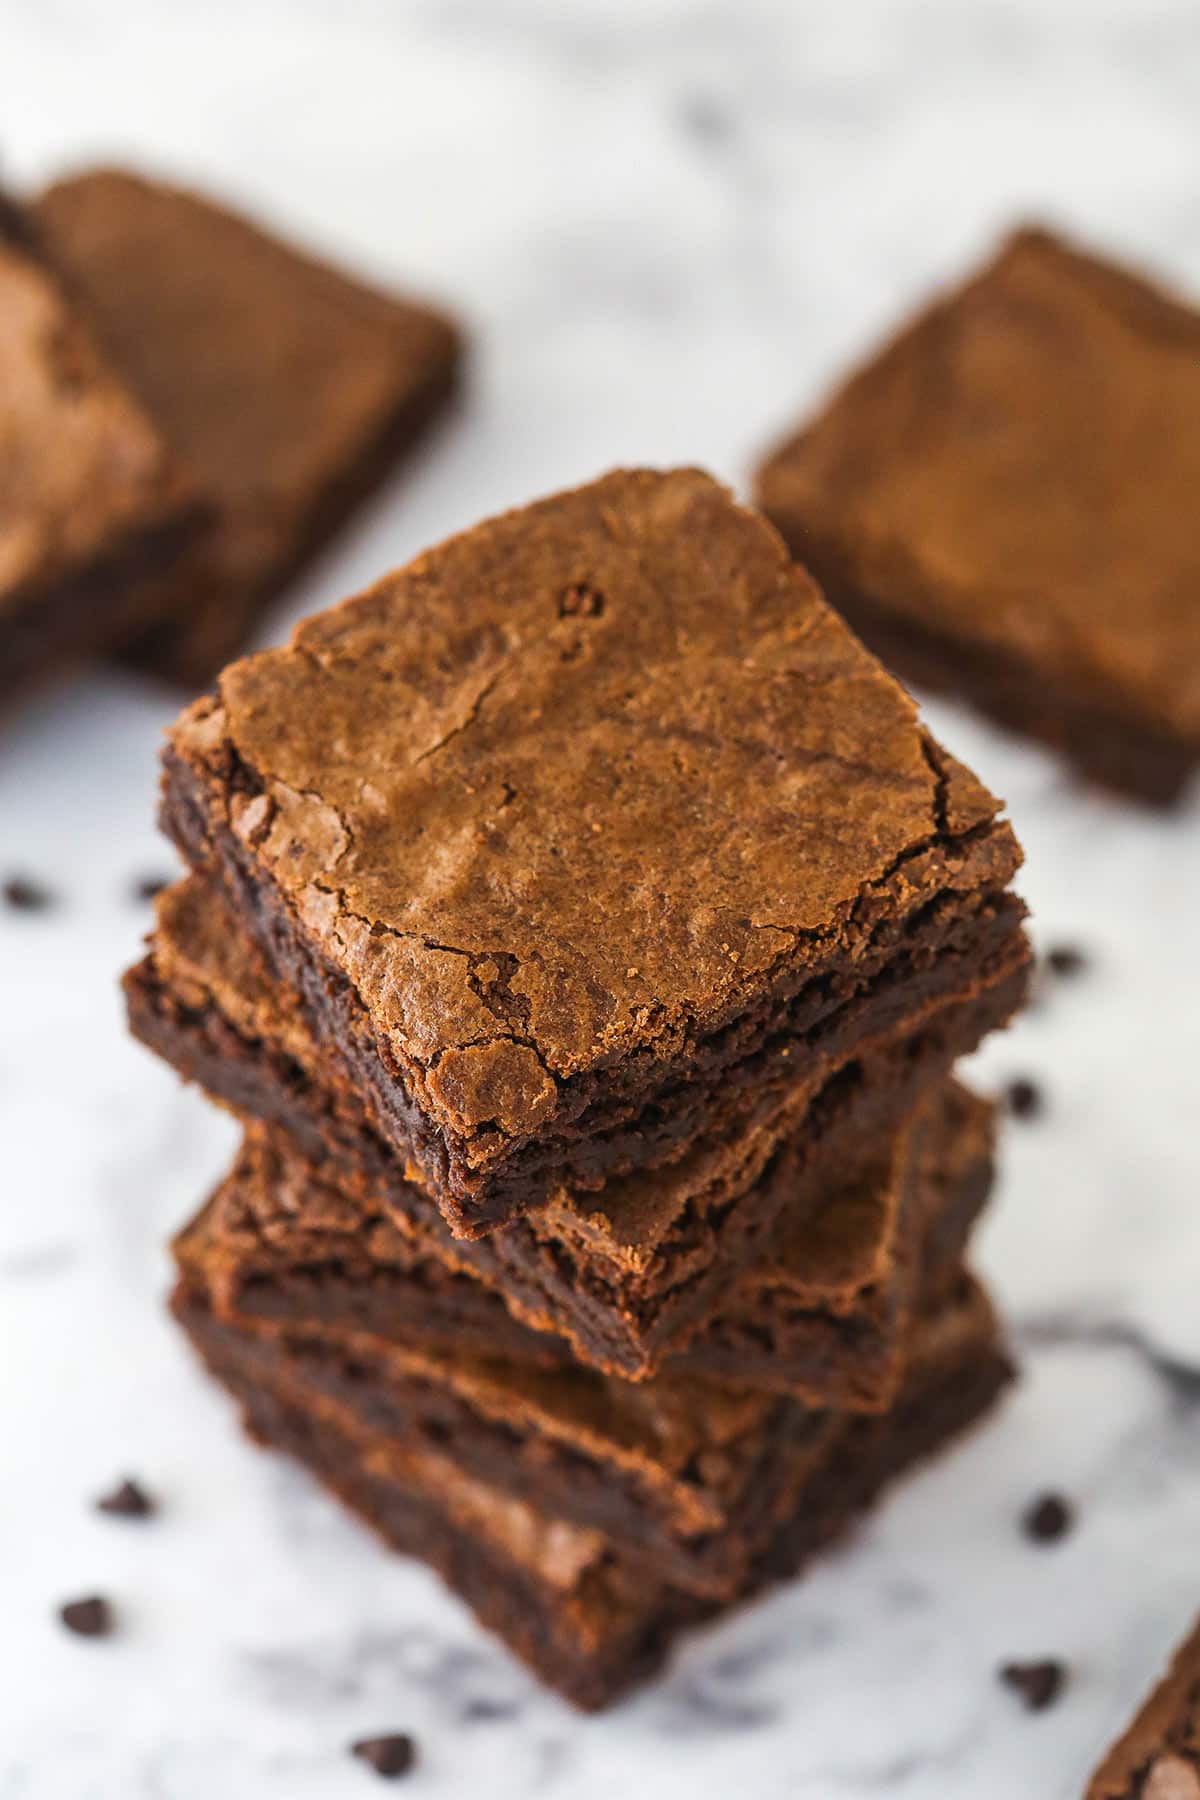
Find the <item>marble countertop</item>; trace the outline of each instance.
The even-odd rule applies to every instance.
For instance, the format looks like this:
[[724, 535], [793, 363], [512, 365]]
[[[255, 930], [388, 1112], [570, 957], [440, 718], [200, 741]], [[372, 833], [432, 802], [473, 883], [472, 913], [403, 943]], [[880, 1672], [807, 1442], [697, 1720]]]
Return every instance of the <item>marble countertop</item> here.
[[[1046, 1087], [1045, 1117], [1009, 1128], [1001, 1190], [979, 1256], [1009, 1315], [1025, 1378], [992, 1425], [893, 1497], [855, 1542], [806, 1580], [693, 1642], [661, 1684], [609, 1717], [584, 1722], [534, 1686], [422, 1569], [384, 1556], [297, 1472], [247, 1446], [164, 1317], [165, 1242], [230, 1156], [235, 1130], [124, 1038], [115, 984], [148, 921], [136, 884], [173, 867], [153, 828], [156, 745], [173, 701], [116, 673], [94, 672], [30, 703], [0, 745], [0, 870], [45, 882], [57, 903], [44, 913], [0, 914], [0, 1800], [338, 1800], [372, 1790], [344, 1746], [364, 1732], [409, 1728], [422, 1747], [412, 1793], [590, 1800], [619, 1791], [675, 1796], [1069, 1800], [1200, 1603], [1200, 1215], [1199, 805], [1166, 822], [1076, 791], [1051, 760], [943, 706], [931, 709], [937, 731], [1011, 801], [1039, 944], [1078, 943], [1092, 962], [977, 1060], [984, 1086], [1027, 1073]], [[294, 595], [288, 617], [331, 600], [454, 527], [620, 461], [700, 461], [743, 486], [753, 457], [876, 333], [1016, 216], [1047, 214], [1200, 289], [1200, 12], [1187, 0], [843, 0], [835, 7], [766, 0], [174, 0], [47, 0], [4, 8], [0, 116], [8, 177], [25, 181], [103, 154], [202, 179], [380, 274], [446, 296], [470, 317], [478, 346], [470, 397], [457, 424]], [[1001, 1660], [1051, 1655], [1067, 1660], [1071, 1684], [1055, 1709], [1027, 1716], [995, 1679]], [[1034, 1550], [1016, 1528], [1022, 1507], [1048, 1485], [1079, 1503], [1079, 1529], [1057, 1548]], [[121, 1631], [103, 1644], [70, 1639], [53, 1619], [59, 1601], [97, 1589], [114, 1596]], [[142, 1526], [97, 1517], [89, 1500], [128, 1470], [162, 1497], [162, 1517]]]

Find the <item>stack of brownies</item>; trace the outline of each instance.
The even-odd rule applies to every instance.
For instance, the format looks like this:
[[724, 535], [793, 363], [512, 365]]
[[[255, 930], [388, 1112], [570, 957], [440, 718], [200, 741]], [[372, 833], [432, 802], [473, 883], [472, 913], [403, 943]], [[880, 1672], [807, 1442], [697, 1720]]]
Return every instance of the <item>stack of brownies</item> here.
[[623, 472], [481, 525], [299, 628], [288, 646], [234, 663], [170, 733], [162, 816], [191, 871], [162, 897], [149, 955], [126, 978], [134, 1032], [246, 1123], [235, 1167], [177, 1241], [176, 1314], [260, 1441], [291, 1451], [392, 1545], [424, 1557], [544, 1679], [584, 1707], [602, 1705], [653, 1669], [677, 1632], [801, 1565], [900, 1472], [983, 1412], [1008, 1373], [987, 1298], [964, 1266], [964, 1247], [990, 1183], [991, 1111], [950, 1078], [951, 1065], [1020, 1004], [1028, 963], [1020, 903], [1008, 890], [1020, 852], [990, 793], [923, 731], [913, 703], [828, 607], [771, 527], [700, 472]]

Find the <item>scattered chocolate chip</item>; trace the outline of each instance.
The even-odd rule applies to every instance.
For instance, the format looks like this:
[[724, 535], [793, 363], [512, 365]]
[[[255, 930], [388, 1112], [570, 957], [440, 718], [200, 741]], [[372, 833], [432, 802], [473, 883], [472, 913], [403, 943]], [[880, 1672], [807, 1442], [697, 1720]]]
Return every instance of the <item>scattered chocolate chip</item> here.
[[1064, 944], [1052, 947], [1047, 954], [1046, 961], [1049, 968], [1057, 976], [1068, 979], [1078, 976], [1088, 969], [1089, 960], [1085, 952], [1073, 945]]
[[1000, 1679], [1020, 1696], [1028, 1710], [1039, 1711], [1049, 1707], [1060, 1695], [1066, 1679], [1066, 1666], [1055, 1658], [1023, 1663], [1013, 1662], [1003, 1665], [999, 1671]]
[[1175, 1753], [1169, 1752], [1156, 1758], [1147, 1771], [1140, 1792], [1143, 1800], [1200, 1800], [1200, 1773], [1194, 1763]]
[[40, 911], [49, 909], [54, 903], [54, 897], [49, 889], [23, 876], [14, 876], [5, 880], [1, 890], [4, 901], [11, 909], [25, 911]]
[[406, 1775], [414, 1766], [416, 1755], [415, 1742], [407, 1733], [395, 1733], [356, 1741], [351, 1747], [352, 1754], [365, 1762], [380, 1776], [391, 1779]]
[[144, 903], [153, 901], [169, 884], [167, 876], [148, 875], [137, 879], [133, 885], [133, 895], [136, 900]]
[[1044, 1097], [1041, 1089], [1029, 1078], [1020, 1078], [1011, 1082], [1006, 1091], [1006, 1100], [1008, 1108], [1014, 1117], [1022, 1119], [1029, 1119], [1039, 1116], [1044, 1109]]
[[1074, 1522], [1074, 1512], [1069, 1502], [1060, 1494], [1047, 1492], [1033, 1501], [1024, 1513], [1022, 1523], [1026, 1536], [1037, 1543], [1049, 1543], [1057, 1541], [1069, 1532]]
[[98, 1511], [114, 1516], [129, 1518], [146, 1518], [152, 1516], [156, 1510], [155, 1502], [133, 1479], [124, 1479], [110, 1492], [100, 1497], [95, 1504]]
[[92, 1596], [63, 1604], [59, 1611], [59, 1617], [66, 1628], [74, 1634], [87, 1637], [101, 1637], [109, 1635], [113, 1631], [115, 1622], [111, 1605], [104, 1597]]

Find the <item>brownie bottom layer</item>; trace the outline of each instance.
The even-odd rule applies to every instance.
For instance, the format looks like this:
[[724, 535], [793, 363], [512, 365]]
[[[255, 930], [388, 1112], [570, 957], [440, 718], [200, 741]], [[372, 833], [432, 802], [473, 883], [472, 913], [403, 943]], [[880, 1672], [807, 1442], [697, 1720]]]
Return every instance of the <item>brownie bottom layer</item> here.
[[[264, 1382], [261, 1367], [249, 1375], [236, 1347], [203, 1307], [181, 1296], [176, 1311], [209, 1367], [243, 1405], [246, 1427], [258, 1441], [296, 1456], [394, 1549], [423, 1558], [544, 1682], [584, 1709], [600, 1708], [649, 1677], [662, 1664], [680, 1631], [720, 1612], [719, 1605], [654, 1581], [624, 1561], [617, 1546], [593, 1533], [578, 1533], [473, 1483], [463, 1492], [453, 1478], [440, 1482], [391, 1464], [388, 1441], [361, 1435], [343, 1416], [336, 1419], [281, 1360], [276, 1382]], [[895, 1476], [983, 1414], [1004, 1386], [1010, 1372], [987, 1323], [913, 1372], [892, 1412], [849, 1421], [821, 1466], [809, 1479], [791, 1516], [752, 1557], [738, 1599], [792, 1573], [843, 1531]]]
[[1105, 787], [1158, 806], [1169, 806], [1179, 800], [1200, 762], [1200, 743], [1169, 735], [1149, 722], [1080, 698], [1052, 680], [1045, 670], [960, 636], [940, 632], [902, 616], [846, 581], [836, 561], [815, 550], [810, 538], [777, 516], [775, 521], [796, 552], [816, 574], [830, 600], [886, 666], [903, 679], [930, 690], [960, 696], [1002, 726], [1045, 743], [1067, 756], [1086, 777]]

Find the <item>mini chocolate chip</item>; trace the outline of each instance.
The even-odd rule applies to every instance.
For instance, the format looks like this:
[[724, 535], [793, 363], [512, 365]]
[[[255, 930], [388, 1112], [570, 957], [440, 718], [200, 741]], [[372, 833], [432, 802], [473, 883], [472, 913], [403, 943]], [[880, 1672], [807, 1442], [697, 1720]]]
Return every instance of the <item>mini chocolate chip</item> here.
[[1022, 1663], [1011, 1662], [1000, 1667], [1000, 1678], [1020, 1696], [1028, 1710], [1039, 1711], [1048, 1707], [1059, 1697], [1066, 1679], [1066, 1666], [1055, 1658]]
[[1194, 1763], [1175, 1753], [1169, 1752], [1157, 1757], [1148, 1769], [1140, 1791], [1142, 1800], [1200, 1800], [1200, 1775]]
[[380, 1776], [391, 1779], [406, 1775], [414, 1766], [416, 1755], [415, 1742], [407, 1733], [395, 1733], [359, 1740], [351, 1746], [352, 1754], [365, 1762]]
[[115, 1621], [110, 1603], [102, 1596], [91, 1596], [63, 1604], [59, 1611], [59, 1617], [66, 1628], [74, 1634], [87, 1637], [101, 1637], [110, 1635], [114, 1628]]
[[1038, 1543], [1050, 1543], [1059, 1540], [1069, 1532], [1074, 1523], [1074, 1512], [1069, 1502], [1062, 1495], [1048, 1491], [1033, 1501], [1024, 1513], [1022, 1523], [1026, 1536]]
[[6, 879], [1, 890], [5, 903], [14, 910], [29, 911], [43, 911], [51, 907], [55, 900], [49, 889], [23, 876], [15, 876]]
[[1028, 1119], [1039, 1116], [1044, 1109], [1044, 1097], [1041, 1089], [1029, 1078], [1018, 1078], [1010, 1083], [1006, 1091], [1006, 1099], [1009, 1111], [1017, 1118]]
[[170, 884], [166, 876], [151, 875], [140, 877], [134, 882], [132, 891], [135, 899], [140, 902], [151, 902]]
[[1047, 954], [1046, 960], [1049, 967], [1056, 976], [1069, 979], [1084, 973], [1089, 965], [1089, 959], [1083, 950], [1074, 945], [1062, 944], [1051, 948]]
[[133, 1479], [124, 1479], [113, 1490], [97, 1499], [95, 1504], [98, 1511], [114, 1516], [140, 1519], [152, 1516], [156, 1510], [155, 1502]]

